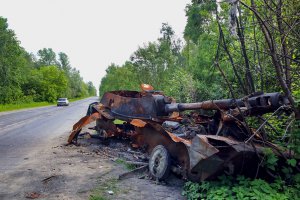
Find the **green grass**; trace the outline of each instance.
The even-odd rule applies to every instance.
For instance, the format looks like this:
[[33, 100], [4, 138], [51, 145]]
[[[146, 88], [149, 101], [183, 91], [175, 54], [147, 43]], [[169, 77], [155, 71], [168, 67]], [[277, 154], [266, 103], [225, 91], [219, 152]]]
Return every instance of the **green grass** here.
[[91, 195], [89, 199], [90, 200], [108, 200], [106, 199], [108, 198], [104, 197], [97, 195]]
[[130, 171], [135, 169], [136, 168], [135, 165], [127, 163], [125, 160], [118, 158], [118, 160], [117, 158], [115, 162], [122, 165], [127, 169], [130, 170]]
[[[56, 102], [51, 103], [47, 102], [29, 102], [31, 103], [26, 103], [8, 104], [0, 104], [0, 112], [9, 111], [24, 109], [29, 108], [41, 107], [43, 106], [56, 105]], [[69, 102], [72, 102], [87, 98], [88, 97], [81, 97], [77, 98], [69, 99]]]
[[[90, 194], [89, 200], [106, 200], [110, 199], [119, 192], [120, 192], [119, 188], [116, 185], [118, 181], [117, 179], [113, 178], [106, 180], [100, 185], [95, 189], [93, 190], [91, 196]], [[110, 190], [114, 192], [114, 195], [112, 195], [108, 194], [109, 189]]]
[[10, 104], [0, 105], [0, 112], [16, 110], [28, 108], [40, 107], [45, 106], [53, 105], [56, 103], [42, 102], [32, 102], [30, 103], [26, 103], [14, 104]]

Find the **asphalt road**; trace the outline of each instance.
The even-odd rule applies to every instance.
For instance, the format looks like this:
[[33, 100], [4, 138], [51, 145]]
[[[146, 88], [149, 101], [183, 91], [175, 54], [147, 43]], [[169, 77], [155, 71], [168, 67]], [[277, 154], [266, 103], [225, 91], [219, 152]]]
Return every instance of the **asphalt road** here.
[[72, 129], [72, 125], [78, 121], [81, 117], [85, 115], [89, 104], [98, 100], [98, 96], [85, 99], [74, 102], [71, 102], [69, 106], [62, 107], [50, 106], [38, 108], [19, 111], [0, 113], [0, 173], [8, 170], [12, 170], [22, 164], [26, 160], [28, 155], [35, 149], [43, 147], [47, 142], [49, 140], [55, 137], [61, 136], [66, 141], [68, 134]]

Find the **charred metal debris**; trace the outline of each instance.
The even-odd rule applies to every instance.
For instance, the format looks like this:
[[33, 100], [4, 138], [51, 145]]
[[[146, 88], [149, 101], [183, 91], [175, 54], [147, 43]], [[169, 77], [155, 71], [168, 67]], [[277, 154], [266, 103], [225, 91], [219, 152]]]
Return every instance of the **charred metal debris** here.
[[[82, 127], [96, 120], [95, 130], [103, 138], [107, 138], [119, 136], [131, 139], [132, 148], [144, 148], [149, 154], [149, 171], [154, 178], [161, 180], [167, 178], [171, 170], [186, 179], [198, 181], [212, 178], [223, 173], [230, 174], [242, 173], [252, 176], [256, 176], [260, 162], [259, 158], [265, 148], [270, 147], [279, 155], [276, 145], [269, 142], [262, 128], [267, 122], [263, 122], [259, 128], [255, 129], [248, 126], [245, 119], [252, 116], [260, 116], [266, 113], [290, 110], [288, 98], [279, 93], [256, 93], [240, 99], [232, 99], [212, 100], [194, 103], [176, 103], [174, 99], [165, 95], [160, 91], [155, 91], [151, 85], [141, 84], [142, 91], [113, 91], [105, 93], [100, 102], [91, 103], [86, 115], [75, 124], [67, 142], [75, 144]], [[212, 115], [204, 115], [205, 111], [209, 111]], [[114, 120], [122, 121], [121, 125]], [[182, 111], [190, 111], [185, 113]]]

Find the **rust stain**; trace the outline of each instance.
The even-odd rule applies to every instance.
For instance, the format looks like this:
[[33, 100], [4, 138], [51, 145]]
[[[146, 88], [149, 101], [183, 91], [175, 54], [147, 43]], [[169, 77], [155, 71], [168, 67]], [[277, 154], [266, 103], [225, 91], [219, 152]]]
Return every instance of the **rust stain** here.
[[68, 143], [70, 144], [72, 142], [76, 135], [78, 135], [82, 128], [83, 127], [88, 124], [97, 119], [101, 117], [100, 113], [96, 112], [89, 116], [86, 116], [82, 118], [75, 124], [74, 123], [73, 130], [72, 129], [71, 133], [68, 139]]
[[145, 127], [147, 123], [142, 120], [138, 119], [134, 119], [129, 123], [137, 127]]

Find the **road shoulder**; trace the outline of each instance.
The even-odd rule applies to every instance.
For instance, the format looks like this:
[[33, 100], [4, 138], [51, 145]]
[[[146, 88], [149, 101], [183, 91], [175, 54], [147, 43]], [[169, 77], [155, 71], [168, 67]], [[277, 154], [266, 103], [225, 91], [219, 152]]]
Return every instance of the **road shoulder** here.
[[65, 146], [67, 135], [58, 137], [54, 138], [45, 145], [39, 145], [33, 148], [32, 152], [28, 157], [24, 158], [24, 163], [16, 169], [1, 172], [0, 177], [1, 181], [0, 186], [0, 199], [21, 199], [33, 197], [37, 197], [41, 199], [88, 199], [97, 193], [98, 189], [102, 187], [108, 182], [115, 181], [113, 186], [115, 189], [114, 195], [107, 192], [114, 188], [106, 188], [102, 191], [103, 198], [110, 199], [182, 199], [181, 192], [181, 184], [176, 184], [160, 185], [151, 180], [134, 177], [120, 181], [117, 176], [129, 170], [122, 165], [115, 162], [114, 155], [109, 155], [106, 148], [100, 148], [100, 140], [96, 139], [84, 139], [82, 145], [78, 146], [73, 145]]

